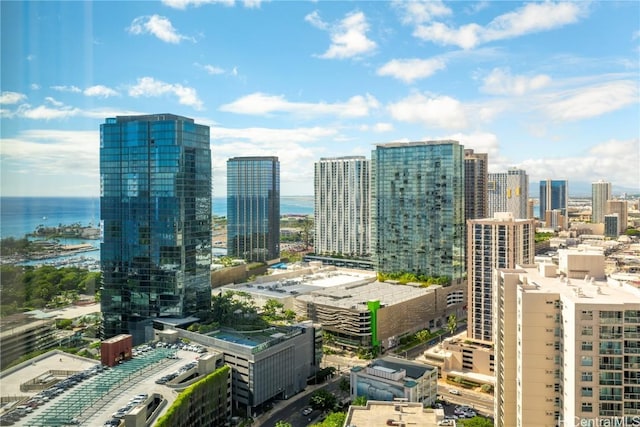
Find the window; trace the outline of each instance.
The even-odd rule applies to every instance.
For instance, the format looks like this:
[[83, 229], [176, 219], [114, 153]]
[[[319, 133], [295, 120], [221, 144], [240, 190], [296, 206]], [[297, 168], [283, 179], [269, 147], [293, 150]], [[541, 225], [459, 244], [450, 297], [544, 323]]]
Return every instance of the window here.
[[586, 397], [592, 397], [593, 395], [593, 391], [592, 387], [582, 387], [581, 390], [581, 396]]
[[592, 412], [593, 410], [592, 403], [590, 402], [582, 402], [581, 407], [582, 411], [585, 412]]
[[593, 357], [591, 356], [581, 356], [581, 366], [593, 366]]
[[583, 326], [582, 329], [581, 335], [586, 336], [592, 336], [593, 334], [593, 327], [591, 326]]
[[588, 382], [592, 381], [593, 377], [593, 373], [591, 372], [582, 372], [581, 379], [584, 382]]
[[581, 347], [583, 351], [592, 351], [593, 349], [593, 342], [589, 341], [585, 341], [583, 342], [582, 343], [582, 347]]

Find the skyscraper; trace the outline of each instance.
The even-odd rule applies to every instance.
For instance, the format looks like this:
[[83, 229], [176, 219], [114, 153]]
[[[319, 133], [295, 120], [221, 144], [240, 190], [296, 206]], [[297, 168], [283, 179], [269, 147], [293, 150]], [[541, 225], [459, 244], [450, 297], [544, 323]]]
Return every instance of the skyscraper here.
[[101, 222], [103, 235], [101, 243], [101, 265], [103, 277], [103, 288], [101, 292], [101, 307], [103, 315], [103, 338], [111, 337], [121, 333], [132, 333], [135, 345], [153, 339], [152, 320], [160, 318], [182, 318], [210, 309], [211, 217], [211, 156], [208, 126], [196, 124], [193, 119], [170, 114], [108, 117], [100, 129]]
[[249, 261], [255, 261], [262, 262], [279, 258], [280, 254], [279, 246], [280, 238], [280, 165], [277, 157], [269, 156], [265, 157], [237, 157], [227, 160], [227, 251], [229, 256], [239, 257]]
[[370, 188], [369, 177], [370, 161], [360, 155], [351, 157], [323, 158], [315, 164], [314, 184], [315, 250], [316, 254], [340, 254], [356, 256], [370, 255]]
[[[540, 181], [540, 216], [542, 220], [545, 220], [547, 228], [554, 225], [545, 219], [548, 217], [547, 212], [557, 211], [562, 218], [562, 224], [557, 225], [567, 230], [568, 226], [568, 217], [567, 213], [568, 205], [568, 182], [565, 180], [552, 180], [549, 179]], [[552, 217], [556, 217], [556, 215], [552, 215]]]
[[406, 272], [429, 277], [446, 276], [454, 280], [462, 278], [465, 272], [464, 260], [465, 256], [464, 189], [464, 148], [456, 140], [379, 144], [372, 153], [371, 168], [371, 190], [372, 252], [377, 272]]
[[511, 212], [516, 219], [524, 219], [529, 218], [528, 213], [528, 203], [529, 183], [528, 176], [524, 170], [515, 168], [511, 168], [506, 172], [488, 174], [488, 213], [487, 217], [491, 217], [498, 212]]
[[467, 239], [468, 305], [468, 322], [467, 333], [470, 338], [487, 341], [493, 341], [492, 328], [492, 273], [495, 268], [515, 268], [516, 264], [530, 264], [534, 262], [535, 248], [535, 219], [515, 219], [511, 212], [495, 213], [493, 218], [469, 220], [467, 230]]
[[606, 214], [607, 206], [607, 201], [612, 199], [612, 188], [611, 183], [600, 180], [600, 181], [592, 183], [592, 223], [604, 223], [604, 215]]
[[465, 220], [487, 217], [488, 163], [488, 153], [476, 153], [471, 149], [464, 149], [465, 179]]

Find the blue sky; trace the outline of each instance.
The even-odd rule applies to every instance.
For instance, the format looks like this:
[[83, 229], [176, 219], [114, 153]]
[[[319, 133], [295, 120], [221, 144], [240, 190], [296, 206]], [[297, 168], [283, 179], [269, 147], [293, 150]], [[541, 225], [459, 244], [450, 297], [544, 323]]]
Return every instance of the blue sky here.
[[370, 155], [375, 143], [451, 138], [478, 152], [489, 152], [490, 172], [502, 172], [513, 166], [526, 169], [533, 189], [542, 178], [567, 179], [574, 193], [600, 178], [612, 182], [614, 193], [640, 190], [640, 1], [575, 2], [513, 2], [503, 1], [457, 2], [332, 1], [246, 1], [168, 0], [160, 2], [1, 1], [1, 195], [6, 196], [99, 196], [99, 125], [109, 116], [168, 112], [183, 115], [210, 126], [215, 197], [226, 195], [226, 159], [237, 155], [277, 155], [281, 163], [281, 194], [286, 195], [313, 195], [313, 163], [322, 157]]

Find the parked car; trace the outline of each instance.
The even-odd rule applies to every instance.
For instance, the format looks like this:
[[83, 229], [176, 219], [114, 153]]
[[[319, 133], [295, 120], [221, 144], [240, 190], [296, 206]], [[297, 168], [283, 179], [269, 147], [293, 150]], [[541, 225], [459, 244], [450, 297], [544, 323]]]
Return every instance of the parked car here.
[[461, 395], [461, 393], [456, 389], [449, 389], [449, 393], [456, 395]]

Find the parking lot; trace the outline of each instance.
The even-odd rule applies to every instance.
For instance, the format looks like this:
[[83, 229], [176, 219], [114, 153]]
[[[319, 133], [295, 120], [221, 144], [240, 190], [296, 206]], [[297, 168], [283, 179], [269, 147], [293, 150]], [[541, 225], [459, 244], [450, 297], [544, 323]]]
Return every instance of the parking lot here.
[[[158, 404], [157, 399], [150, 399], [155, 395], [161, 395], [167, 402], [166, 409], [174, 400], [178, 393], [172, 388], [157, 380], [165, 376], [177, 375], [196, 366], [196, 360], [206, 349], [185, 344], [176, 347], [162, 345], [157, 347], [145, 346], [136, 347], [133, 358], [112, 368], [104, 368], [96, 363], [88, 363], [88, 368], [76, 371], [70, 376], [39, 392], [30, 394], [17, 405], [4, 407], [0, 420], [0, 425], [33, 426], [68, 425], [117, 425], [117, 421], [137, 405], [143, 404]], [[32, 376], [37, 377], [51, 371], [44, 361], [39, 361], [28, 367]], [[55, 355], [58, 363], [66, 356]], [[80, 366], [76, 360], [75, 366]], [[37, 367], [39, 371], [33, 371]]]

